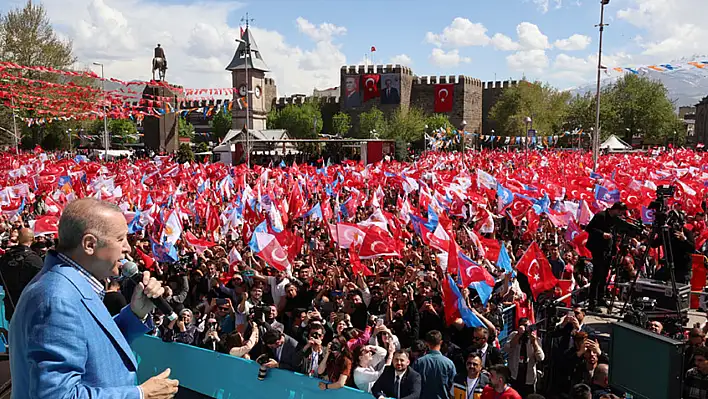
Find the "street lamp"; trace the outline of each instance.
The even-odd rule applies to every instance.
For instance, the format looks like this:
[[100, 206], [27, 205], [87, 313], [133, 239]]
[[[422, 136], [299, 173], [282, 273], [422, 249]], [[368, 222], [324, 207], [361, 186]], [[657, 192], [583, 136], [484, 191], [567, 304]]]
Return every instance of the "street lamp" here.
[[104, 107], [104, 114], [103, 118], [104, 122], [104, 134], [105, 156], [104, 161], [107, 162], [108, 160], [108, 153], [110, 145], [108, 130], [107, 125], [107, 106], [106, 102], [107, 102], [106, 96], [105, 85], [104, 64], [96, 62], [93, 62], [93, 65], [101, 67], [101, 76], [103, 97]]
[[528, 159], [529, 153], [528, 155], [529, 149], [529, 136], [530, 130], [533, 125], [532, 126], [533, 121], [532, 118], [527, 116], [527, 117], [523, 118], [526, 125], [526, 139], [525, 141], [526, 163], [528, 166]]
[[493, 129], [491, 130], [492, 140], [492, 150], [494, 150], [494, 141], [496, 137], [495, 136], [495, 130]]
[[596, 26], [599, 27], [599, 43], [598, 58], [597, 79], [596, 102], [596, 117], [592, 148], [593, 152], [593, 172], [597, 171], [599, 151], [600, 129], [600, 108], [601, 86], [602, 56], [603, 35], [604, 27], [609, 25], [604, 24], [604, 7], [609, 4], [610, 0], [601, 0], [600, 24]]

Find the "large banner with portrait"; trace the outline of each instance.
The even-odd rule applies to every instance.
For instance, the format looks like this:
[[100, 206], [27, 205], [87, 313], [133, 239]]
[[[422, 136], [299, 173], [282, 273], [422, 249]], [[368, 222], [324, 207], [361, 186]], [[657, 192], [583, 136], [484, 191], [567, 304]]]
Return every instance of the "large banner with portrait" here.
[[381, 104], [400, 104], [400, 74], [391, 73], [389, 74], [381, 74], [380, 83], [381, 86], [380, 93]]
[[349, 75], [344, 77], [344, 97], [341, 101], [343, 102], [345, 108], [357, 107], [361, 105], [361, 100], [359, 87], [360, 75]]

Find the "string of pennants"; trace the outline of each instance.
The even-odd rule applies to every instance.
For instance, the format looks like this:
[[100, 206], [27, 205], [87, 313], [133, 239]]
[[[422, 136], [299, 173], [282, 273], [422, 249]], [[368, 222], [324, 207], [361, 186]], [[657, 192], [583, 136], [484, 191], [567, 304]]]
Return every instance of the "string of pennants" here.
[[699, 69], [708, 71], [708, 61], [701, 61], [697, 60], [695, 61], [691, 61], [684, 64], [662, 64], [648, 65], [636, 67], [612, 67], [602, 66], [606, 73], [613, 72], [639, 74], [650, 70], [658, 72], [669, 72], [690, 69]]
[[[461, 142], [461, 132], [454, 129], [448, 129], [446, 130], [441, 128], [433, 132], [432, 135], [425, 134], [425, 138], [426, 146], [431, 149], [440, 150], [450, 149]], [[499, 145], [512, 145], [527, 144], [527, 136], [507, 136], [485, 135], [474, 133], [464, 132], [466, 137], [471, 137], [486, 143], [496, 143]], [[586, 136], [590, 135], [581, 129], [571, 132], [564, 132], [559, 135], [545, 136], [537, 136], [535, 135], [528, 137], [528, 142], [533, 145], [553, 146], [557, 144], [561, 138], [568, 136]]]

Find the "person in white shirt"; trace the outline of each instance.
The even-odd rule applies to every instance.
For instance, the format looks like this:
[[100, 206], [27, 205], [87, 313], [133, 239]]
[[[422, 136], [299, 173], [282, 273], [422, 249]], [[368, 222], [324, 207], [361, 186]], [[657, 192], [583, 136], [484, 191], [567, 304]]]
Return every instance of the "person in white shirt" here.
[[[383, 372], [385, 366], [391, 365], [392, 360], [395, 348], [390, 341], [388, 351], [384, 348], [370, 345], [357, 347], [354, 351], [354, 358], [357, 367], [354, 369], [353, 378], [355, 385], [361, 390], [370, 393], [372, 387]], [[382, 362], [385, 358], [385, 364]]]

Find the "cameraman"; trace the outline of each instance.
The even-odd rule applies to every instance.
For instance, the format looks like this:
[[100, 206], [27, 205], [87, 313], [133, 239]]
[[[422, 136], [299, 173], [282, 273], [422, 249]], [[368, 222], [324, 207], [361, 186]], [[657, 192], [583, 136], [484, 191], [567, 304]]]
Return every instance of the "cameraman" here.
[[509, 354], [508, 364], [511, 374], [512, 382], [512, 386], [518, 393], [524, 397], [529, 394], [535, 393], [535, 386], [537, 375], [536, 364], [542, 362], [545, 357], [544, 353], [536, 333], [534, 326], [530, 324], [528, 318], [520, 318], [518, 329], [510, 334], [509, 340], [505, 345], [504, 351]]
[[28, 228], [23, 228], [19, 230], [17, 238], [17, 245], [10, 247], [0, 260], [0, 273], [1, 281], [6, 293], [4, 300], [5, 308], [5, 318], [9, 322], [14, 312], [15, 306], [19, 300], [21, 294], [25, 287], [43, 267], [43, 262], [39, 255], [30, 249], [34, 239], [34, 232]]
[[[670, 243], [672, 251], [674, 264], [674, 274], [677, 283], [684, 284], [690, 284], [691, 273], [692, 269], [692, 255], [695, 251], [695, 241], [693, 233], [685, 227], [683, 220], [680, 216], [680, 213], [674, 213], [672, 210], [673, 221], [670, 225]], [[654, 278], [660, 280], [667, 282], [671, 279], [669, 269], [664, 262], [664, 266], [655, 273]], [[660, 236], [658, 232], [652, 232], [651, 246], [657, 248], [663, 244]], [[664, 254], [666, 253], [666, 249], [664, 249]]]
[[589, 234], [586, 246], [592, 254], [592, 259], [593, 271], [590, 285], [589, 300], [589, 309], [594, 311], [598, 305], [607, 307], [607, 303], [604, 299], [606, 283], [612, 256], [613, 236], [612, 232], [619, 216], [626, 212], [627, 208], [622, 202], [616, 202], [610, 208], [595, 215], [585, 229]]

